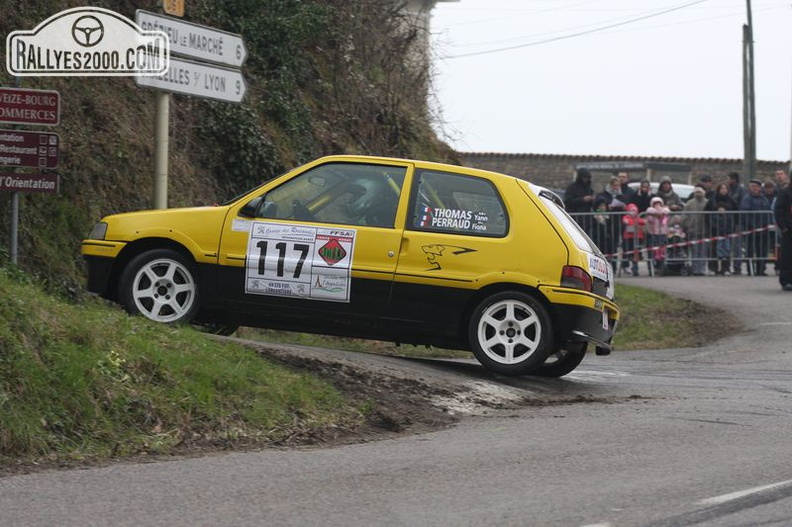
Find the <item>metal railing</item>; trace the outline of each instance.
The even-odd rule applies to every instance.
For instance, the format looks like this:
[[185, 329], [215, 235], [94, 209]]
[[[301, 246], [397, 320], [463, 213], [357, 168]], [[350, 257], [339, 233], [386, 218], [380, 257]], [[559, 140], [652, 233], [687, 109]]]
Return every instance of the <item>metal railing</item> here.
[[738, 274], [758, 275], [773, 274], [780, 241], [772, 211], [677, 211], [669, 214], [659, 222], [644, 212], [634, 217], [625, 212], [596, 212], [571, 214], [611, 262], [617, 275], [626, 274], [677, 275]]

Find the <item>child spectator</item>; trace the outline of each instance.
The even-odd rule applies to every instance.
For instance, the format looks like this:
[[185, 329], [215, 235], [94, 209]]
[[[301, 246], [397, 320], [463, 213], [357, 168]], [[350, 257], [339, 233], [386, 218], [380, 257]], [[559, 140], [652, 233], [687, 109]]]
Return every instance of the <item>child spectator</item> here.
[[[656, 196], [652, 198], [650, 207], [646, 211], [646, 224], [649, 246], [653, 247], [652, 255], [652, 259], [658, 272], [662, 273], [664, 268], [665, 252], [665, 246], [668, 233], [668, 227], [670, 208], [666, 207], [662, 198]], [[652, 262], [649, 263], [651, 269]]]
[[623, 235], [622, 235], [625, 264], [628, 260], [632, 260], [631, 269], [633, 276], [639, 276], [638, 262], [640, 258], [639, 251], [643, 244], [645, 236], [644, 233], [646, 221], [642, 218], [638, 216], [639, 210], [637, 204], [631, 203], [626, 206], [627, 213], [622, 217], [623, 229]]

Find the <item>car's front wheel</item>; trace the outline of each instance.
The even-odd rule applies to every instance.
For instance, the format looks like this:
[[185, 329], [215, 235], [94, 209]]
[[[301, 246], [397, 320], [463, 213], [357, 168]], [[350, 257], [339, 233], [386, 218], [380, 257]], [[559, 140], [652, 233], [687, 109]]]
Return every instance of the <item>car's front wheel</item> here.
[[552, 350], [553, 342], [553, 331], [550, 317], [541, 302], [528, 294], [517, 292], [501, 292], [484, 299], [474, 311], [469, 324], [469, 340], [476, 358], [487, 368], [497, 373], [505, 375], [524, 375], [530, 373], [545, 362]]
[[198, 311], [198, 287], [194, 265], [184, 256], [177, 252], [167, 249], [156, 249], [142, 253], [131, 260], [121, 275], [119, 297], [126, 310], [133, 314], [140, 314], [156, 322], [173, 323], [189, 323]]

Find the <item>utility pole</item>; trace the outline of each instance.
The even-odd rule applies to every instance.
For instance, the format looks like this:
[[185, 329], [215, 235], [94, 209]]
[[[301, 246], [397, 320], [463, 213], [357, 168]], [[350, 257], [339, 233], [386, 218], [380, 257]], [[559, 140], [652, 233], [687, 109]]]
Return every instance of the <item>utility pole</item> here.
[[743, 26], [743, 109], [744, 131], [744, 150], [743, 173], [746, 180], [755, 179], [757, 170], [756, 151], [756, 125], [755, 102], [754, 69], [754, 57], [751, 0], [747, 0], [747, 19], [748, 23]]

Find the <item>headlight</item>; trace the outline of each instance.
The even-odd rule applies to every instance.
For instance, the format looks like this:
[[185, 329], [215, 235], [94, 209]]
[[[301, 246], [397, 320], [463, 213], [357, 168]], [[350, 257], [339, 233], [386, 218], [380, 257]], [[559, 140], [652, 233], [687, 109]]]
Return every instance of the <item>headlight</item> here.
[[104, 240], [105, 238], [108, 226], [107, 223], [101, 222], [96, 224], [89, 235], [89, 239]]

